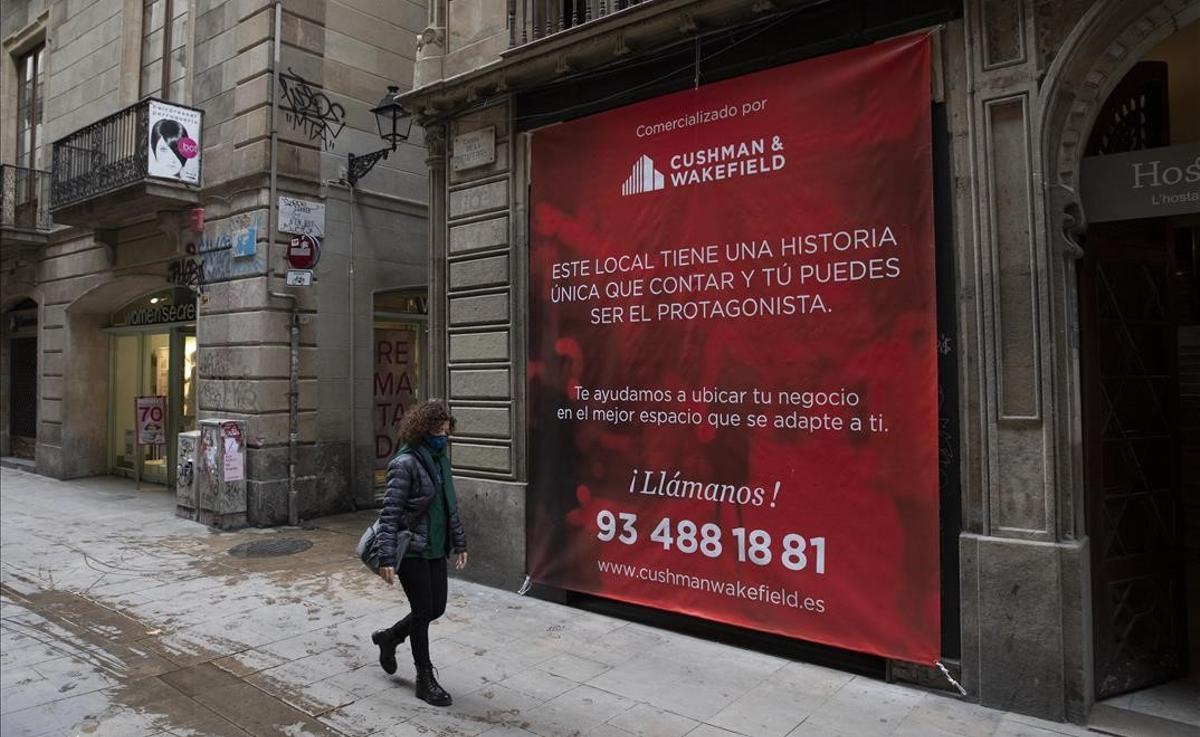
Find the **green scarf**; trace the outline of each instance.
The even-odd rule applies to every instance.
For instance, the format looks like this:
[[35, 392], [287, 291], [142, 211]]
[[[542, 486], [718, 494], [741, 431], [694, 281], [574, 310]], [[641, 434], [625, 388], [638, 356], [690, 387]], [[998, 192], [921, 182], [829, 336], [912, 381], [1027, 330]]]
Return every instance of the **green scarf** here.
[[[404, 443], [397, 451], [397, 456], [406, 453], [414, 453], [428, 473], [432, 471], [436, 464], [441, 470], [443, 492], [446, 496], [448, 508], [451, 514], [457, 511], [457, 502], [449, 457], [445, 452], [434, 455], [423, 442], [414, 447]], [[436, 476], [430, 476], [435, 485], [438, 483]]]

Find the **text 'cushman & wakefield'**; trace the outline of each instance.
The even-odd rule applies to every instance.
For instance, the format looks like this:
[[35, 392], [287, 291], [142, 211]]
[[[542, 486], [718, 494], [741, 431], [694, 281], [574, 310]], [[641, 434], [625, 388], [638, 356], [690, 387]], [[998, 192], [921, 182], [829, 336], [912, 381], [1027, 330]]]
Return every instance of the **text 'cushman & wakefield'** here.
[[752, 139], [738, 143], [704, 148], [671, 156], [669, 163], [671, 168], [670, 179], [672, 187], [680, 187], [778, 171], [786, 167], [786, 158], [783, 153], [783, 143], [780, 136], [773, 136], [770, 143], [770, 153], [768, 153], [766, 138]]

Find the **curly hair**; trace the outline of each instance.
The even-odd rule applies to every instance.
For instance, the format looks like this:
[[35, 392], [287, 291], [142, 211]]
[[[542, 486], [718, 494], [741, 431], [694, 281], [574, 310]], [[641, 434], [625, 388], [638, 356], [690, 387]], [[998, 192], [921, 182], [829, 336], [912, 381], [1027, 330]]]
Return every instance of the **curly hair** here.
[[437, 399], [416, 403], [409, 408], [401, 418], [398, 434], [400, 441], [410, 446], [414, 446], [423, 440], [425, 436], [437, 430], [445, 422], [450, 422], [450, 433], [454, 432], [456, 421], [445, 402]]

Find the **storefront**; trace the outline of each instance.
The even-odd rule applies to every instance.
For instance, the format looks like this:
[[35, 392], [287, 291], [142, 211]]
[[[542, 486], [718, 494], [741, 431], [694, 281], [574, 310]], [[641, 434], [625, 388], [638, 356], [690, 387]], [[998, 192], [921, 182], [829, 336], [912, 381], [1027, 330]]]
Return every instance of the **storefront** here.
[[[423, 120], [431, 146], [433, 289], [430, 350], [432, 391], [449, 395], [461, 420], [453, 455], [468, 524], [495, 531], [474, 544], [494, 566], [472, 575], [503, 585], [523, 574], [558, 595], [638, 604], [677, 619], [698, 618], [883, 657], [889, 676], [951, 689], [947, 674], [984, 705], [1081, 723], [1118, 700], [1154, 701], [1143, 689], [1195, 673], [1197, 633], [1197, 343], [1196, 38], [1200, 1], [1106, 0], [1055, 6], [1036, 2], [895, 4], [865, 0], [792, 9], [714, 27], [696, 19], [725, 9], [700, 1], [674, 14], [651, 4], [575, 25], [520, 14], [491, 24], [498, 62], [435, 47], [417, 62], [418, 87], [404, 101], [416, 109], [456, 111]], [[861, 78], [861, 62], [929, 39], [929, 62], [898, 56]], [[1097, 182], [1125, 209], [1136, 201], [1159, 211], [1114, 215], [1087, 195]]]
[[[111, 351], [109, 426], [109, 462], [111, 473], [151, 484], [174, 488], [176, 440], [179, 433], [197, 429], [197, 379], [196, 301], [194, 293], [186, 289], [172, 288], [140, 297], [114, 313], [109, 328]], [[142, 444], [139, 440], [139, 428], [161, 436], [163, 443]]]

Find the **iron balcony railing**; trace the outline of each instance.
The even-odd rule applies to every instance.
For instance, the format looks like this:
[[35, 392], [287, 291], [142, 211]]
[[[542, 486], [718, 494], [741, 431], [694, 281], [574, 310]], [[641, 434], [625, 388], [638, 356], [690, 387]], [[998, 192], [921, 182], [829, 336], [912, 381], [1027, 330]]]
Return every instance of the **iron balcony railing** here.
[[76, 131], [54, 143], [51, 192], [51, 207], [56, 209], [86, 200], [143, 180], [147, 175], [149, 100], [144, 100]]
[[648, 3], [654, 0], [508, 0], [508, 8], [510, 35], [510, 47], [520, 46], [626, 9], [633, 6]]
[[52, 226], [49, 208], [50, 176], [48, 172], [11, 165], [0, 165], [0, 227], [34, 230], [50, 230]]

